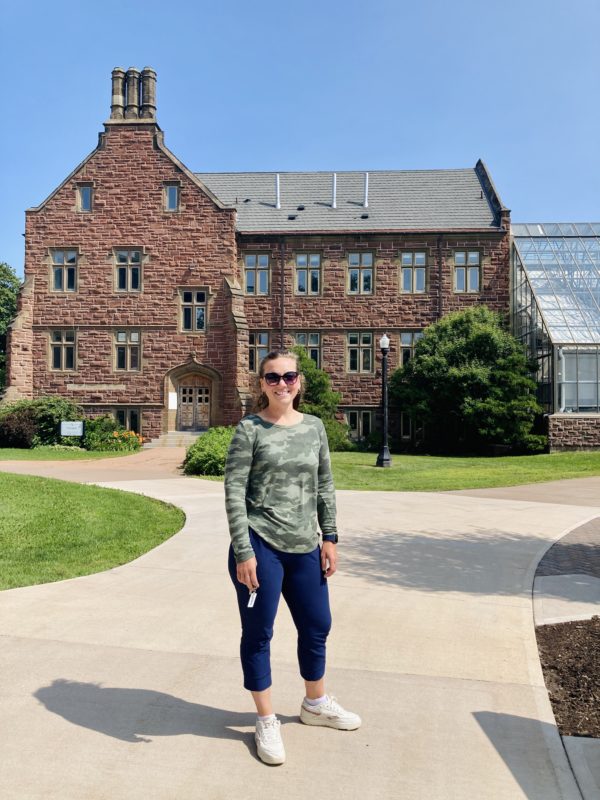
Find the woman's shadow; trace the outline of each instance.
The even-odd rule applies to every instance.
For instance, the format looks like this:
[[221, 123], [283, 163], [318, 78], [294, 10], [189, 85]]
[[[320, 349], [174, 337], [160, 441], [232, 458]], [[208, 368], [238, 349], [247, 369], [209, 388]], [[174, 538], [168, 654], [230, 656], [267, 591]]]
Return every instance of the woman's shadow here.
[[[232, 739], [242, 741], [254, 756], [254, 733], [235, 730], [239, 727], [254, 727], [256, 715], [250, 712], [237, 712], [200, 704], [192, 703], [162, 692], [152, 690], [105, 687], [100, 684], [57, 679], [50, 684], [37, 690], [34, 695], [49, 711], [59, 715], [73, 724], [91, 729], [126, 742], [137, 743], [152, 742], [151, 736], [166, 736], [189, 734], [214, 738]], [[297, 721], [298, 717], [278, 716], [282, 723]]]

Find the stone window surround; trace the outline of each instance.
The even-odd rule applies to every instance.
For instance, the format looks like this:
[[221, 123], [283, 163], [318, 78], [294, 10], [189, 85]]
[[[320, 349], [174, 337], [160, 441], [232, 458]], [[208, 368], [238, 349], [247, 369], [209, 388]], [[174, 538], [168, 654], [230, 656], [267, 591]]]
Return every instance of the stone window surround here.
[[[125, 246], [116, 246], [112, 248], [109, 258], [113, 266], [113, 293], [120, 295], [134, 295], [143, 294], [143, 279], [144, 269], [149, 260], [149, 256], [146, 251], [146, 247], [134, 245], [129, 245]], [[126, 251], [130, 252], [137, 251], [141, 254], [139, 264], [134, 265], [139, 267], [139, 289], [118, 289], [118, 271], [119, 267], [128, 266], [127, 278], [128, 288], [130, 284], [130, 273], [131, 261], [127, 265], [118, 263], [117, 256], [117, 252]]]
[[[375, 253], [371, 250], [350, 250], [346, 253], [345, 260], [345, 292], [347, 296], [358, 296], [373, 297], [376, 293], [375, 289], [376, 285], [376, 262]], [[364, 270], [371, 270], [371, 291], [363, 291], [362, 286], [362, 274]], [[359, 270], [359, 286], [357, 291], [350, 291], [350, 274], [351, 270]], [[371, 257], [371, 265], [362, 265], [362, 259], [365, 254]], [[359, 255], [359, 265], [350, 265], [351, 256]]]
[[[262, 329], [262, 330], [249, 331], [249, 353], [248, 370], [252, 373], [257, 375], [260, 362], [264, 356], [260, 355], [262, 350], [266, 350], [265, 355], [270, 351], [270, 341], [271, 343], [270, 331]], [[260, 344], [256, 339], [256, 337], [261, 335], [266, 337], [266, 344]], [[254, 342], [251, 341], [251, 337], [254, 337]]]
[[[361, 441], [371, 433], [374, 429], [374, 414], [377, 409], [360, 406], [349, 406], [342, 409], [348, 425], [350, 426], [350, 437], [355, 441]], [[365, 424], [366, 419], [368, 421], [366, 427]], [[365, 434], [365, 427], [368, 428]]]
[[[48, 369], [54, 373], [64, 373], [73, 374], [77, 372], [77, 335], [75, 329], [72, 327], [55, 326], [47, 330], [48, 336]], [[72, 348], [73, 354], [73, 368], [65, 368], [67, 348]], [[57, 347], [60, 347], [61, 353], [61, 367], [54, 367], [54, 353]], [[55, 333], [61, 333], [61, 340], [60, 342], [55, 339]], [[67, 334], [72, 334], [72, 339], [67, 339]]]
[[[480, 294], [482, 291], [482, 281], [483, 255], [481, 249], [477, 247], [472, 248], [466, 247], [463, 248], [455, 247], [452, 252], [452, 290], [454, 294]], [[478, 272], [478, 285], [477, 289], [470, 289], [469, 268], [473, 269], [477, 268]], [[457, 283], [456, 279], [457, 269], [465, 269], [465, 289], [456, 289]], [[469, 254], [477, 252], [478, 258], [478, 265], [473, 264], [469, 265]], [[456, 264], [456, 253], [465, 253], [465, 264]]]
[[[121, 326], [115, 326], [112, 332], [112, 373], [120, 373], [131, 372], [137, 374], [142, 373], [142, 335], [139, 327]], [[118, 347], [126, 347], [126, 366], [123, 368], [118, 366]], [[137, 367], [131, 367], [131, 348], [137, 348]], [[118, 333], [126, 333], [126, 341], [122, 342], [118, 341]], [[137, 343], [130, 340], [130, 334], [137, 334]]]
[[[206, 285], [199, 285], [181, 286], [177, 287], [176, 293], [178, 306], [177, 317], [178, 332], [187, 336], [196, 335], [206, 335], [209, 328], [209, 312], [210, 304], [213, 298], [210, 286]], [[194, 309], [203, 305], [205, 310], [204, 319], [204, 328], [199, 330], [193, 329], [189, 330], [183, 328], [184, 316], [183, 310], [184, 306], [190, 306]], [[183, 298], [183, 292], [202, 292], [206, 295], [204, 304], [195, 302], [195, 296], [192, 303], [184, 303]], [[195, 314], [192, 312], [193, 324], [195, 320]]]
[[[306, 297], [310, 296], [315, 297], [319, 296], [323, 294], [323, 254], [317, 250], [311, 250], [303, 249], [294, 252], [293, 261], [294, 284], [293, 291], [294, 295], [301, 297]], [[304, 293], [298, 290], [298, 270], [306, 271], [306, 285], [307, 289]], [[311, 271], [318, 271], [318, 279], [319, 289], [315, 292], [310, 290], [310, 275]], [[310, 266], [310, 258], [316, 255], [319, 259], [319, 267]], [[298, 256], [306, 256], [307, 262], [305, 266], [298, 265]]]
[[[71, 295], [78, 292], [79, 286], [79, 268], [85, 261], [81, 254], [80, 246], [57, 246], [48, 248], [47, 253], [47, 261], [49, 268], [49, 273], [48, 286], [50, 294]], [[66, 278], [68, 265], [63, 263], [63, 289], [54, 289], [54, 269], [62, 265], [54, 263], [54, 254], [58, 252], [75, 252], [76, 256], [76, 261], [74, 265], [75, 273], [75, 289], [66, 289], [67, 282]]]
[[[311, 330], [307, 330], [305, 331], [297, 331], [293, 334], [294, 338], [295, 344], [304, 348], [309, 356], [316, 364], [317, 368], [321, 368], [322, 362], [321, 348], [322, 338], [319, 331]], [[318, 344], [311, 344], [309, 340], [311, 336], [314, 337], [318, 337]], [[302, 337], [306, 337], [306, 343], [302, 343], [298, 341], [298, 336]], [[315, 360], [311, 355], [311, 351], [316, 351], [317, 358]]]
[[[80, 214], [89, 214], [94, 212], [94, 201], [96, 186], [96, 182], [91, 179], [88, 180], [83, 179], [75, 181], [75, 205], [73, 210]], [[85, 210], [82, 206], [81, 188], [90, 188], [90, 208]]]
[[[181, 181], [177, 180], [168, 180], [163, 182], [162, 195], [162, 203], [163, 211], [168, 214], [180, 213], [183, 209], [181, 202]], [[169, 205], [169, 189], [174, 186], [177, 189], [176, 206], [172, 208]]]
[[[142, 409], [137, 406], [124, 406], [121, 405], [113, 407], [112, 412], [115, 419], [118, 423], [122, 425], [128, 430], [135, 430], [131, 425], [131, 413], [133, 412], [137, 414], [138, 420], [138, 428], [137, 433], [142, 435]], [[123, 413], [124, 421], [119, 420], [119, 412]]]
[[[374, 342], [374, 336], [372, 331], [365, 331], [358, 330], [354, 331], [345, 331], [345, 337], [346, 347], [345, 345], [346, 356], [345, 361], [346, 373], [351, 374], [355, 374], [374, 375], [375, 371]], [[351, 350], [358, 350], [357, 359], [358, 369], [350, 369], [350, 354]], [[369, 352], [370, 369], [363, 368], [365, 351]], [[370, 344], [363, 344], [363, 337], [366, 335], [370, 336], [371, 340]], [[358, 336], [358, 343], [352, 343], [349, 341], [351, 336]]]
[[[399, 334], [400, 346], [400, 366], [404, 366], [414, 355], [414, 351], [417, 341], [423, 336], [423, 332], [420, 330], [401, 330]], [[405, 340], [410, 336], [410, 344]]]
[[[429, 264], [427, 248], [413, 248], [400, 251], [399, 256], [399, 292], [404, 295], [425, 294], [429, 293]], [[423, 269], [425, 274], [424, 289], [421, 291], [415, 289], [416, 282], [415, 275], [417, 269]], [[412, 271], [411, 282], [411, 290], [404, 289], [404, 270], [409, 269]], [[424, 264], [415, 264], [415, 255], [424, 254]], [[412, 257], [410, 266], [403, 263], [404, 257], [410, 254]]]
[[[242, 269], [243, 293], [245, 297], [265, 297], [271, 295], [271, 284], [272, 280], [271, 267], [271, 252], [264, 250], [246, 251], [242, 253]], [[258, 287], [257, 274], [260, 271], [266, 271], [267, 275], [267, 292], [262, 292], [256, 291]], [[255, 292], [247, 292], [247, 271], [252, 271], [255, 273]], [[256, 257], [256, 265], [253, 267], [246, 267], [246, 257]], [[267, 266], [259, 267], [258, 261], [259, 257], [266, 257], [268, 262]]]

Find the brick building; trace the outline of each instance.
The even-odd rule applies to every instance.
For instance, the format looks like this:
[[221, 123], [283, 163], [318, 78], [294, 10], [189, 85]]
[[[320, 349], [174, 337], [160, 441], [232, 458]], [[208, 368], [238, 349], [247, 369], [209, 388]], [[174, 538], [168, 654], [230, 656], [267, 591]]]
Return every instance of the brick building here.
[[[421, 330], [447, 312], [478, 303], [509, 313], [510, 218], [482, 161], [467, 169], [324, 173], [193, 173], [167, 149], [156, 116], [154, 70], [113, 70], [111, 114], [96, 148], [43, 203], [26, 213], [25, 282], [9, 337], [7, 400], [59, 393], [80, 402], [90, 414], [109, 412], [149, 440], [171, 430], [196, 430], [237, 421], [252, 398], [259, 358], [272, 347], [300, 342], [330, 375], [355, 436], [364, 436], [373, 428], [380, 399], [378, 339], [385, 331], [391, 339], [390, 368], [409, 357]], [[403, 437], [412, 434], [405, 420]]]

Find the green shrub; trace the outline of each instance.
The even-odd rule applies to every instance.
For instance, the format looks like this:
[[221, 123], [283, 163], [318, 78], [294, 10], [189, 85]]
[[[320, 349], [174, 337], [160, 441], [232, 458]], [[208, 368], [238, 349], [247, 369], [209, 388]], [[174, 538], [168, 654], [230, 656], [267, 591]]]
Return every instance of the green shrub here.
[[186, 475], [207, 475], [216, 476], [224, 474], [227, 454], [235, 429], [234, 425], [227, 427], [213, 427], [199, 437], [193, 445], [187, 450], [183, 468]]
[[117, 423], [113, 416], [107, 414], [86, 420], [84, 438], [83, 442], [85, 449], [97, 451], [138, 451], [142, 445], [142, 437], [134, 432], [127, 430]]
[[80, 445], [80, 439], [76, 437], [60, 437], [60, 421], [65, 420], [80, 420], [84, 418], [82, 407], [70, 399], [57, 396], [43, 396], [35, 399], [19, 400], [0, 409], [0, 424], [9, 415], [13, 413], [26, 414], [33, 420], [35, 428], [31, 446], [57, 444]]
[[322, 421], [327, 435], [330, 451], [345, 451], [356, 450], [357, 446], [349, 437], [349, 427], [346, 423], [341, 422], [334, 418], [323, 418]]
[[36, 426], [34, 415], [31, 408], [19, 408], [3, 415], [0, 421], [0, 447], [23, 448], [27, 449], [31, 448], [35, 436]]

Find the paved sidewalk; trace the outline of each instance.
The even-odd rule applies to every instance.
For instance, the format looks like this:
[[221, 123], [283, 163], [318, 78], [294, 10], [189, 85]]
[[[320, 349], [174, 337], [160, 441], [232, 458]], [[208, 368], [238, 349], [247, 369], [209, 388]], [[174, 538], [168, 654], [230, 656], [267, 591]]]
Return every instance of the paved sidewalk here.
[[328, 689], [364, 718], [363, 728], [353, 733], [303, 727], [297, 719], [303, 690], [296, 670], [294, 629], [285, 604], [280, 608], [273, 645], [274, 691], [289, 760], [282, 767], [268, 768], [254, 757], [252, 702], [242, 686], [237, 651], [239, 620], [225, 562], [228, 544], [222, 484], [174, 476], [165, 463], [140, 480], [122, 461], [0, 464], [0, 469], [41, 474], [95, 481], [174, 502], [187, 512], [182, 532], [133, 563], [94, 576], [0, 593], [0, 796], [11, 800], [53, 798], [64, 800], [207, 800], [282, 795], [291, 800], [316, 794], [321, 798], [433, 800], [581, 800], [552, 716], [538, 658], [532, 610], [532, 587], [536, 566], [551, 543], [600, 512], [599, 508], [457, 494], [339, 492], [341, 566], [330, 584], [334, 625], [328, 652]]

